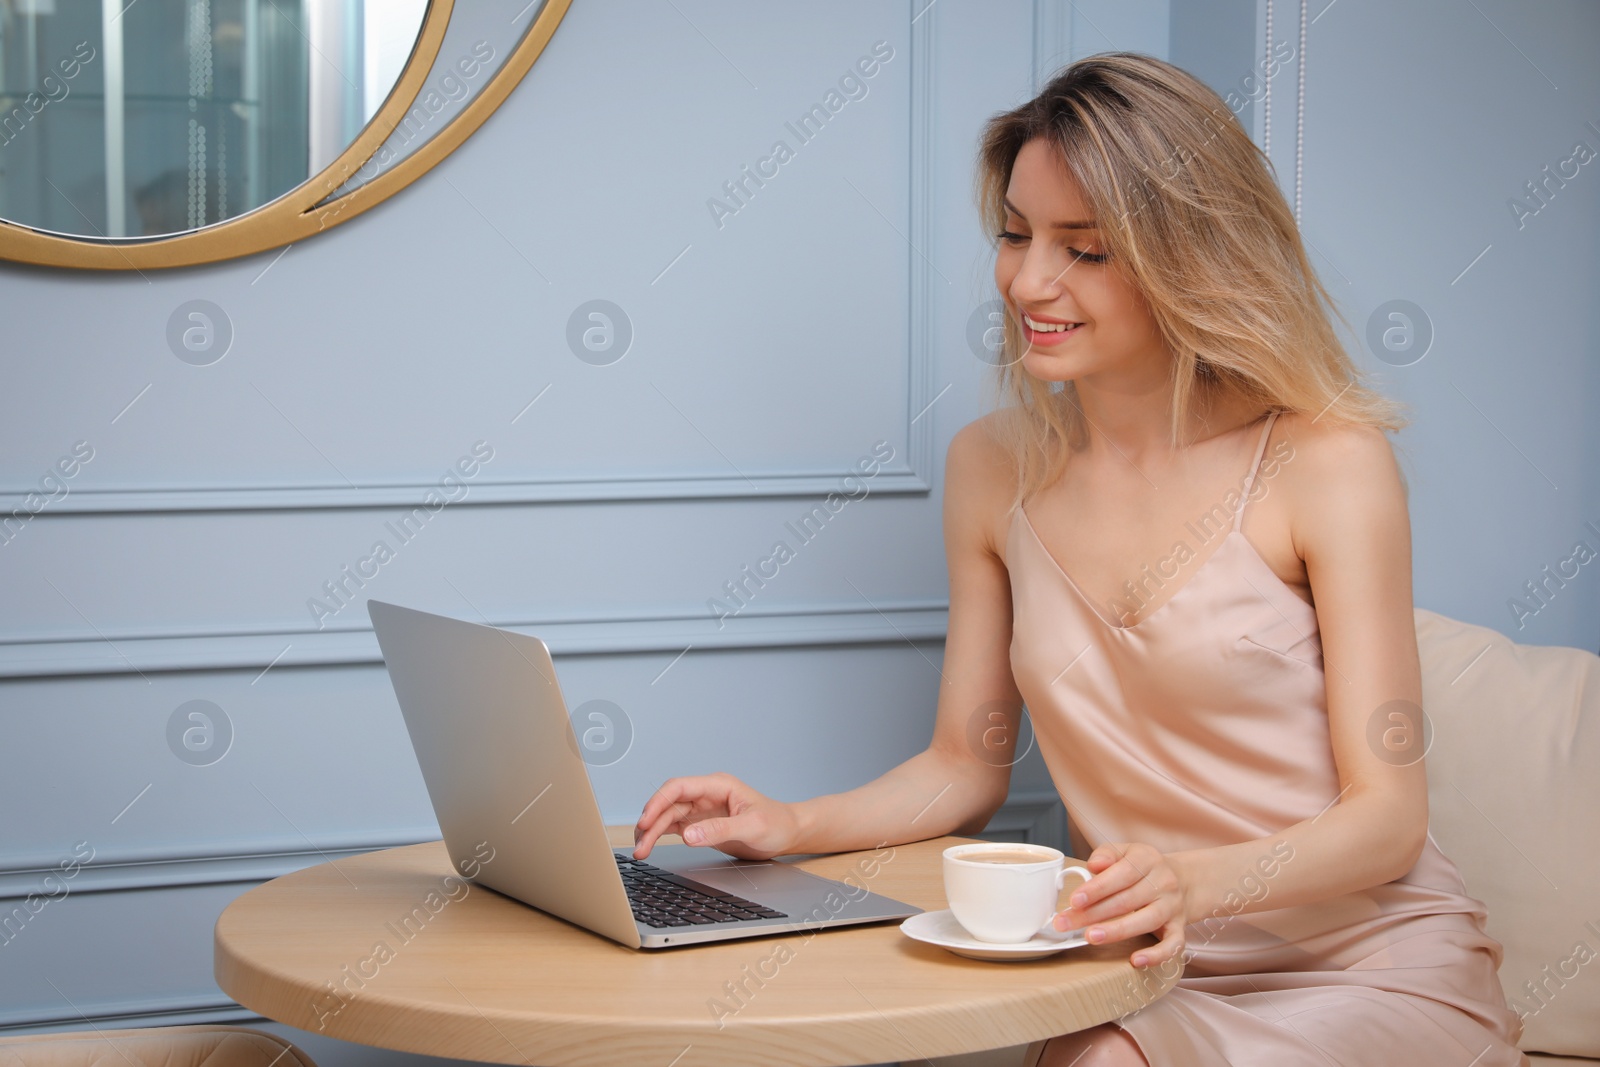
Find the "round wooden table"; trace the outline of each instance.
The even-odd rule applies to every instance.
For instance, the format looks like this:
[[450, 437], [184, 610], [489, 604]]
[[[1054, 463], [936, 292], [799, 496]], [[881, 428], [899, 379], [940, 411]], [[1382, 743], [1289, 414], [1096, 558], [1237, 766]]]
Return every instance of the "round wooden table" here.
[[[907, 1061], [1024, 1044], [1095, 1025], [1137, 1009], [1164, 993], [1176, 980], [1129, 964], [1133, 941], [1068, 949], [1044, 958], [1017, 962], [978, 962], [908, 938], [892, 922], [655, 950], [633, 950], [455, 876], [441, 841], [363, 854], [290, 873], [248, 891], [224, 909], [215, 929], [215, 978], [225, 994], [269, 1019], [348, 1041], [428, 1055], [544, 1067], [748, 1067], [763, 1064], [819, 1067]], [[822, 876], [863, 881], [869, 889], [930, 910], [944, 908], [941, 850], [969, 838], [945, 837], [885, 849], [787, 860]], [[632, 826], [607, 827], [613, 846], [632, 845]]]

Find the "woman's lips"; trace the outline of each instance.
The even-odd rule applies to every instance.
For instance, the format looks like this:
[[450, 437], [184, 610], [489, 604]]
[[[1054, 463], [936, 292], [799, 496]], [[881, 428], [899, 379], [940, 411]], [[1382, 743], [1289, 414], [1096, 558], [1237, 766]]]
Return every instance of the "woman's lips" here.
[[1066, 330], [1043, 331], [1032, 329], [1024, 319], [1021, 324], [1025, 335], [1030, 344], [1034, 346], [1047, 346], [1061, 343], [1081, 330], [1082, 324], [1071, 327]]

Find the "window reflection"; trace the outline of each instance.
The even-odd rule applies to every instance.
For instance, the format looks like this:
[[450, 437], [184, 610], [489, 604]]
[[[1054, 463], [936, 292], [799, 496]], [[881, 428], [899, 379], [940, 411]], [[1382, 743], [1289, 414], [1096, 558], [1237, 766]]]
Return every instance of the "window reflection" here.
[[56, 233], [86, 237], [137, 238], [185, 232], [243, 214], [288, 192], [325, 168], [360, 133], [394, 85], [413, 48], [428, 0], [133, 0], [0, 0], [0, 218]]

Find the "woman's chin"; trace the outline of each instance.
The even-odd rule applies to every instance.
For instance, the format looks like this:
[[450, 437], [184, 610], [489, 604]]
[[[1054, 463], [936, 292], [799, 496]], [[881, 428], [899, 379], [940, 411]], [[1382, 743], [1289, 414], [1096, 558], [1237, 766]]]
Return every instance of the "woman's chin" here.
[[1022, 369], [1034, 378], [1051, 382], [1063, 382], [1078, 377], [1081, 372], [1079, 361], [1066, 359], [1056, 355], [1038, 350], [1025, 351], [1019, 363]]

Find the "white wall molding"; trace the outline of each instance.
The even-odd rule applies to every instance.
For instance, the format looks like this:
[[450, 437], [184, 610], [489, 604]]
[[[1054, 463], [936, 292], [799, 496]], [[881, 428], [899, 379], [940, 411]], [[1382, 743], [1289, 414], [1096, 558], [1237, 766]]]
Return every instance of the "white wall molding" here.
[[0, 1034], [17, 1035], [63, 1031], [104, 1030], [176, 1025], [235, 1024], [263, 1020], [259, 1014], [241, 1006], [220, 993], [209, 996], [127, 998], [89, 1016], [70, 1009], [50, 1014], [24, 1010], [0, 1010]]
[[[421, 826], [404, 830], [358, 835], [306, 837], [301, 835], [257, 839], [254, 849], [226, 852], [170, 844], [139, 849], [101, 850], [70, 879], [70, 895], [215, 884], [259, 883], [309, 866], [378, 850], [439, 839], [437, 826]], [[1053, 789], [1014, 789], [983, 833], [1001, 835], [1063, 848], [1066, 840], [1066, 815], [1061, 799]], [[0, 902], [19, 899], [40, 891], [42, 878], [58, 871], [60, 854], [12, 856], [0, 869]]]
[[[160, 488], [77, 488], [38, 513], [40, 519], [71, 514], [95, 514], [374, 508], [398, 506], [424, 507], [424, 497], [439, 490], [438, 479], [426, 482], [365, 486], [304, 486]], [[554, 479], [496, 482], [472, 480], [469, 493], [449, 506], [601, 502], [646, 500], [757, 499], [772, 497], [817, 497], [838, 490], [841, 478], [853, 472], [847, 466], [835, 472], [803, 471], [787, 473], [711, 475], [589, 479]], [[911, 467], [901, 469], [883, 468], [872, 480], [873, 494], [919, 494], [930, 490], [931, 440], [920, 426], [909, 427]], [[912, 390], [913, 401], [926, 392], [931, 369], [916, 365], [928, 360], [912, 360], [912, 382], [923, 382]], [[5, 512], [20, 507], [31, 489], [0, 490]]]
[[[70, 881], [70, 895], [217, 884], [257, 884], [306, 867], [379, 850], [439, 839], [436, 826], [374, 834], [310, 839], [300, 836], [258, 840], [256, 848], [237, 852], [220, 852], [170, 845], [151, 848], [96, 852], [94, 861], [81, 867]], [[985, 828], [984, 834], [1066, 848], [1066, 814], [1059, 795], [1050, 789], [1014, 790]], [[0, 868], [0, 902], [18, 900], [41, 890], [41, 879], [58, 871], [59, 855], [16, 856]]]
[[[948, 624], [948, 600], [905, 599], [763, 612], [753, 610], [719, 621], [704, 612], [681, 616], [614, 614], [590, 619], [480, 620], [505, 629], [536, 634], [547, 642], [554, 655], [601, 655], [698, 649], [727, 649], [894, 643], [909, 640], [943, 641]], [[187, 671], [376, 664], [383, 660], [370, 626], [355, 629], [314, 631], [220, 631], [196, 635], [158, 631], [110, 633], [92, 638], [49, 637], [0, 642], [0, 679]]]
[[1033, 92], [1038, 93], [1052, 75], [1061, 67], [1072, 61], [1072, 5], [1061, 3], [1057, 0], [1035, 0], [1033, 7]]
[[932, 184], [935, 154], [937, 12], [926, 0], [909, 0], [911, 47], [910, 123], [907, 184], [909, 188], [910, 237], [906, 251], [909, 283], [909, 375], [906, 437], [911, 470], [931, 481], [934, 464], [934, 420], [928, 413], [944, 391], [934, 392], [937, 348], [933, 341], [936, 310], [932, 257], [935, 253]]
[[[378, 850], [440, 839], [437, 827], [418, 827], [409, 830], [316, 840], [300, 836], [275, 840], [259, 838], [257, 847], [248, 851], [219, 852], [168, 845], [159, 848], [98, 850], [92, 860], [63, 881], [60, 871], [61, 856], [12, 856], [0, 868], [0, 915], [9, 910], [6, 904], [33, 893], [48, 894], [51, 887], [65, 881], [68, 896], [89, 893], [235, 883], [257, 884], [306, 867]], [[55, 882], [47, 886], [42, 879], [53, 874]]]

